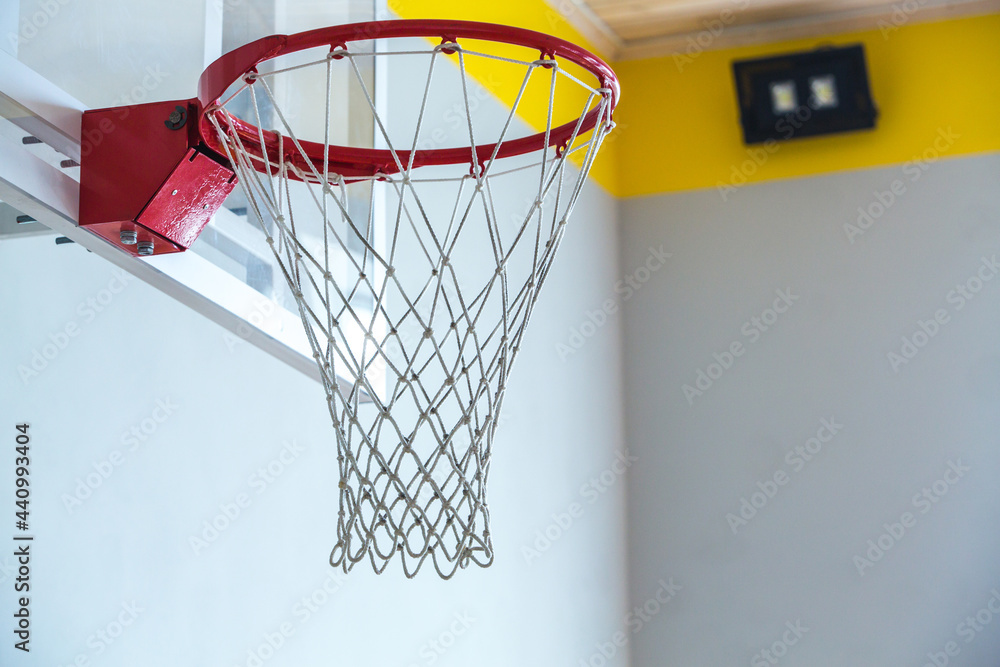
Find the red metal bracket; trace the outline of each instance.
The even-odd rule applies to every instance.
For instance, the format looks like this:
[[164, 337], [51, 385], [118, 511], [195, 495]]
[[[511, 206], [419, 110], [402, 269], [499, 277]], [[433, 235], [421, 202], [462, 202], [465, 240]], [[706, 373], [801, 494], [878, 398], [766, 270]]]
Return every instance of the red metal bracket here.
[[178, 252], [188, 249], [236, 184], [236, 176], [226, 161], [202, 145], [198, 129], [201, 107], [197, 98], [94, 110], [84, 112], [81, 139], [81, 177], [80, 224], [133, 255]]

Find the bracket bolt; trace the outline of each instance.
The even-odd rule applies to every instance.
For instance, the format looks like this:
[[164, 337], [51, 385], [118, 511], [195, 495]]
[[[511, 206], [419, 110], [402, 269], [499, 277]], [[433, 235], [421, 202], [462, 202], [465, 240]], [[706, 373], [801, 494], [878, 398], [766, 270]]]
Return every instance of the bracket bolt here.
[[145, 241], [137, 243], [137, 251], [140, 256], [146, 256], [153, 255], [154, 251], [154, 243], [151, 241]]
[[164, 123], [168, 129], [177, 130], [181, 128], [186, 124], [187, 116], [187, 111], [184, 106], [176, 105], [174, 110], [168, 116]]
[[124, 245], [133, 245], [137, 243], [137, 232], [134, 230], [122, 230], [120, 233], [120, 242]]

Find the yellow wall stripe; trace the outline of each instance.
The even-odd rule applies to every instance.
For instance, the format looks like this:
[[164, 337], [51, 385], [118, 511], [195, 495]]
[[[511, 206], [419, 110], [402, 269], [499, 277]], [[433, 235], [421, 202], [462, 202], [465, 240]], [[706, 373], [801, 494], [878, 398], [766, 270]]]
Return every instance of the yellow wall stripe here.
[[[484, 1], [454, 0], [389, 0], [389, 9], [401, 18], [441, 18], [487, 22], [520, 27], [552, 35], [581, 46], [603, 57], [558, 11], [541, 0], [492, 0]], [[522, 78], [510, 76], [510, 69], [484, 59], [466, 59], [468, 73], [510, 107], [516, 99]], [[591, 177], [613, 194], [617, 194], [617, 136], [613, 133], [605, 142], [591, 169]], [[548, 89], [541, 91], [536, 87], [525, 96], [518, 108], [518, 115], [538, 132], [545, 129], [548, 103]], [[555, 109], [581, 109], [586, 97], [582, 97], [570, 86], [557, 87]], [[572, 120], [572, 113], [564, 118], [553, 118], [556, 123]], [[574, 154], [572, 158], [580, 158], [581, 154]]]
[[[614, 66], [623, 83], [623, 101], [616, 119], [622, 127], [618, 143], [619, 181], [613, 192], [623, 197], [715, 187], [721, 190], [744, 183], [903, 163], [933, 151], [949, 156], [1000, 150], [1000, 15], [985, 16], [910, 25], [823, 38], [689, 54], [690, 59], [667, 57], [618, 63]], [[874, 98], [880, 112], [875, 130], [782, 142], [763, 151], [743, 146], [731, 67], [732, 60], [849, 43], [864, 43]], [[951, 128], [951, 142], [938, 138]]]
[[[942, 21], [884, 26], [879, 30], [714, 51], [690, 51], [684, 55], [611, 63], [622, 81], [622, 101], [615, 117], [618, 127], [606, 141], [591, 176], [615, 196], [633, 196], [707, 188], [729, 189], [745, 183], [904, 163], [931, 152], [953, 156], [1000, 150], [1000, 14]], [[875, 130], [782, 142], [765, 150], [743, 146], [731, 69], [732, 60], [852, 43], [865, 44], [874, 99], [881, 113]], [[482, 3], [465, 0], [390, 0], [389, 8], [402, 18], [443, 18], [484, 21], [512, 25], [548, 33], [598, 52], [546, 0], [502, 0]], [[470, 73], [509, 106], [515, 98], [521, 81], [497, 76], [488, 60], [468, 63]], [[537, 131], [545, 127], [545, 104], [526, 100], [518, 114]], [[940, 138], [950, 130], [950, 144]]]

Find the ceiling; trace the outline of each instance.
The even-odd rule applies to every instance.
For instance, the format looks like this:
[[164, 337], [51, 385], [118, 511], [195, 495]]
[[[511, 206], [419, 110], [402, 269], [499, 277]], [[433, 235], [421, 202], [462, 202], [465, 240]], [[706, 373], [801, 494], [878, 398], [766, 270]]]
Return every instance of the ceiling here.
[[834, 32], [884, 28], [916, 21], [1000, 11], [1000, 0], [548, 0], [552, 5], [611, 59], [621, 60], [671, 54], [697, 48], [710, 49], [807, 37]]

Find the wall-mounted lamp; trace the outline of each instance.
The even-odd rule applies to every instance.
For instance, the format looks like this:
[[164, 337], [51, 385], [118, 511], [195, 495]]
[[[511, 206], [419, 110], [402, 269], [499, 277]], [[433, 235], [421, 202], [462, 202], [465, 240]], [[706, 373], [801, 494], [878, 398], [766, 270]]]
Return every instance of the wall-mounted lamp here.
[[745, 144], [761, 143], [769, 139], [783, 140], [870, 128], [875, 127], [877, 112], [871, 97], [864, 51], [861, 44], [750, 60], [734, 61], [733, 66]]

